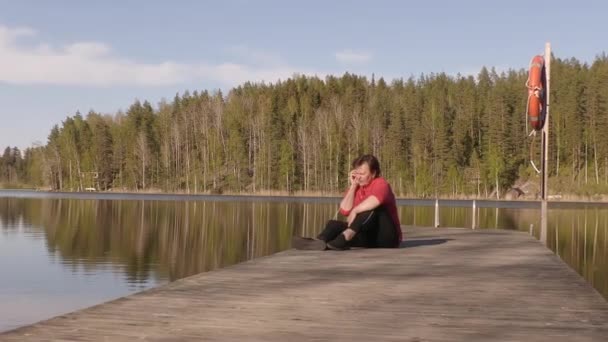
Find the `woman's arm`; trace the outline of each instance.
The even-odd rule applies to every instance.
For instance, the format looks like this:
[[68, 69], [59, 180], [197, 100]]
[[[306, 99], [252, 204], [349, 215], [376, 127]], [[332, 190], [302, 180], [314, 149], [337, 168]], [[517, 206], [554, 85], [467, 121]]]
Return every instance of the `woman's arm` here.
[[344, 196], [340, 204], [340, 213], [345, 216], [348, 216], [352, 208], [353, 208], [355, 193], [358, 187], [357, 176], [354, 170], [349, 171], [349, 177], [350, 187]]
[[349, 189], [342, 200], [340, 204], [340, 211], [343, 215], [347, 216], [350, 212], [353, 207], [355, 193], [357, 188], [356, 183], [355, 185], [351, 185]]
[[373, 210], [385, 203], [386, 203], [390, 196], [389, 195], [391, 191], [389, 186], [384, 179], [381, 178], [374, 181], [369, 190], [371, 193], [368, 197], [351, 210], [348, 216], [347, 221], [349, 226], [354, 220], [357, 215], [362, 212]]
[[372, 195], [371, 195], [364, 200], [354, 208], [351, 210], [351, 214], [353, 211], [356, 214], [367, 211], [372, 210], [377, 208], [381, 203], [376, 196]]
[[347, 218], [347, 223], [349, 227], [359, 213], [367, 211], [372, 210], [378, 207], [381, 203], [375, 195], [371, 195], [350, 211]]

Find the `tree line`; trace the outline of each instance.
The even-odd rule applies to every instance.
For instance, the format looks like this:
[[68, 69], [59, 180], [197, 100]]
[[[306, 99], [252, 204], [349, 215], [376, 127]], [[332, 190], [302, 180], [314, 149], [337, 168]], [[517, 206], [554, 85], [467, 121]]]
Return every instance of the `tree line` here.
[[[271, 84], [246, 83], [227, 91], [186, 91], [153, 107], [149, 102], [136, 100], [127, 110], [110, 115], [91, 111], [84, 116], [78, 112], [52, 128], [46, 145], [27, 148], [22, 155], [8, 147], [0, 160], [0, 183], [16, 183], [62, 191], [80, 191], [90, 188], [120, 191], [159, 191], [197, 193], [261, 193], [273, 191], [288, 193], [341, 193], [345, 187], [351, 160], [362, 153], [372, 153], [379, 158], [384, 176], [398, 195], [419, 197], [450, 196], [504, 197], [505, 192], [513, 187], [533, 184], [528, 191], [533, 196], [538, 190], [539, 177], [529, 162], [540, 163], [540, 135], [532, 138], [525, 114], [527, 99], [527, 69], [500, 71], [484, 67], [476, 76], [450, 75], [439, 73], [388, 81], [351, 74], [321, 78], [296, 75], [289, 79]], [[600, 133], [608, 131], [608, 57], [602, 53], [590, 65], [574, 59], [552, 58], [551, 95], [550, 193], [589, 195], [608, 192], [608, 135]]]

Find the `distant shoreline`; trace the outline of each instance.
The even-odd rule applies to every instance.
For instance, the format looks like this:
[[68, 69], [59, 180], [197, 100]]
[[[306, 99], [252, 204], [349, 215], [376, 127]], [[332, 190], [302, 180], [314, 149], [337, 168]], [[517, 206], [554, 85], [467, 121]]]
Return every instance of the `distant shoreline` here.
[[[212, 194], [208, 193], [180, 193], [158, 192], [101, 191], [91, 192], [64, 192], [30, 189], [0, 189], [0, 198], [38, 198], [110, 200], [165, 200], [176, 201], [199, 200], [224, 202], [225, 201], [246, 201], [293, 202], [339, 203], [340, 194], [322, 193], [298, 193], [290, 194], [279, 192], [239, 193]], [[501, 199], [466, 197], [453, 198], [445, 197], [436, 198], [444, 206], [469, 206], [472, 201], [477, 201], [482, 208], [490, 204], [503, 203], [510, 207], [509, 203], [520, 203], [525, 206], [534, 205], [541, 202], [537, 199]], [[560, 203], [589, 204], [604, 204], [608, 205], [608, 201], [564, 197], [557, 199], [549, 199], [549, 203], [556, 204]], [[416, 204], [422, 206], [434, 205], [435, 198], [397, 197], [398, 204]]]

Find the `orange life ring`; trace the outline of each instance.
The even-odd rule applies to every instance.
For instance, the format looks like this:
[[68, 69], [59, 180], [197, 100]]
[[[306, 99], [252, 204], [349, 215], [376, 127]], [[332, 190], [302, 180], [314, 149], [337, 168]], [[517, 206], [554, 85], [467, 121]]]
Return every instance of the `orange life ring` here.
[[532, 60], [530, 64], [528, 79], [526, 83], [528, 90], [528, 99], [527, 110], [529, 122], [534, 130], [539, 131], [542, 129], [544, 124], [546, 111], [546, 96], [545, 98], [546, 80], [545, 69], [543, 56], [537, 55]]

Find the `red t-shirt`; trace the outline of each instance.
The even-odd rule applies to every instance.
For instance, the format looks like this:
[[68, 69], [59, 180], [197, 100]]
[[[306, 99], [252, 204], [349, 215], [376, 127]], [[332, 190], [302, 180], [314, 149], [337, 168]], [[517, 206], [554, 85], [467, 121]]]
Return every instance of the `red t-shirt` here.
[[[383, 177], [378, 177], [373, 179], [370, 183], [364, 186], [359, 186], [355, 192], [353, 204], [353, 208], [358, 205], [370, 196], [374, 196], [379, 200], [380, 205], [384, 206], [390, 215], [395, 226], [395, 228], [398, 232], [399, 241], [402, 241], [402, 236], [396, 203], [395, 196], [388, 182]], [[340, 213], [345, 216], [349, 216], [350, 210], [349, 211], [340, 208]]]

